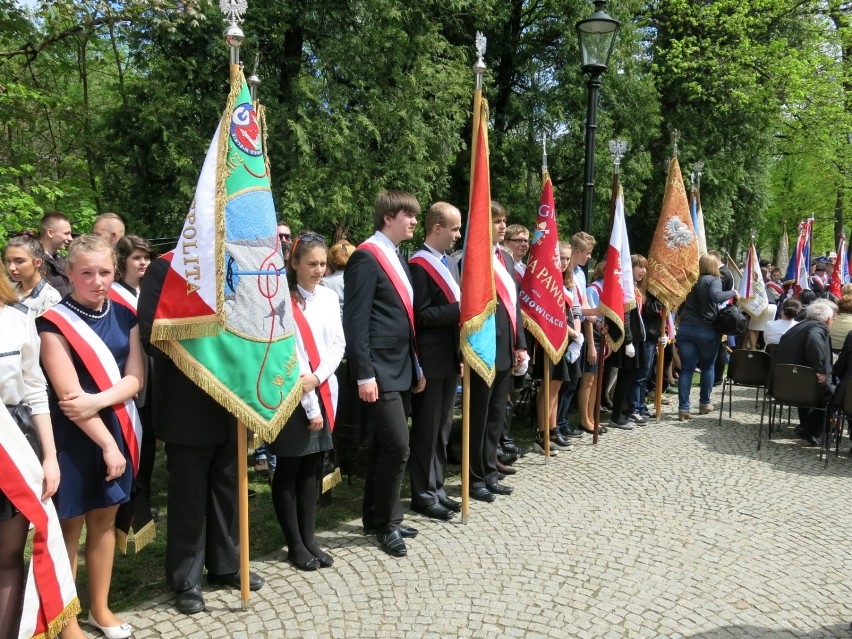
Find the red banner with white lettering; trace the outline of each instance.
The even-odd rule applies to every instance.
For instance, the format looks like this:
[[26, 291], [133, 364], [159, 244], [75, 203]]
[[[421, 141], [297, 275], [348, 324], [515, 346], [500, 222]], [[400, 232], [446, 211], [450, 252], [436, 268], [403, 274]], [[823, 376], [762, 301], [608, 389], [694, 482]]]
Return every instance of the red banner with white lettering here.
[[552, 185], [549, 174], [545, 169], [543, 189], [534, 227], [531, 233], [530, 256], [522, 283], [519, 299], [525, 328], [530, 331], [555, 364], [562, 357], [568, 343], [568, 329], [563, 291], [563, 279], [560, 267], [557, 224]]

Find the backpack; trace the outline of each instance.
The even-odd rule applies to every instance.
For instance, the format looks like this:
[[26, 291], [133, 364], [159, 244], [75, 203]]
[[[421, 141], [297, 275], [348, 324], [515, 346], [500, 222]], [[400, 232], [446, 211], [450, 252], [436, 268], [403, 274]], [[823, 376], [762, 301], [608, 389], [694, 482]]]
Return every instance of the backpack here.
[[741, 337], [746, 333], [749, 321], [748, 316], [743, 313], [737, 306], [731, 304], [719, 310], [714, 325], [716, 332], [722, 335]]

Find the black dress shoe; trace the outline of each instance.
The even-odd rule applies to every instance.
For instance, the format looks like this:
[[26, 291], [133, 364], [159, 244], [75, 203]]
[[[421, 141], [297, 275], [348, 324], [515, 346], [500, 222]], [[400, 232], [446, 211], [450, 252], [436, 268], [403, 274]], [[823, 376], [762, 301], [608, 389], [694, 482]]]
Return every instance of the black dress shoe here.
[[318, 561], [321, 568], [331, 567], [333, 565], [334, 561], [333, 557], [321, 551], [316, 555], [315, 555]]
[[519, 458], [516, 454], [510, 453], [504, 451], [502, 452], [498, 452], [497, 459], [501, 464], [508, 466], [514, 464]]
[[495, 495], [488, 488], [484, 487], [472, 488], [470, 492], [470, 497], [476, 500], [490, 503], [495, 500]]
[[[237, 589], [241, 588], [240, 572], [221, 574], [207, 572], [207, 582], [212, 585], [219, 585], [228, 586]], [[264, 579], [255, 573], [250, 571], [249, 576], [249, 587], [250, 591], [258, 591], [265, 583]]]
[[201, 588], [197, 585], [185, 590], [176, 593], [175, 603], [175, 607], [181, 614], [195, 614], [204, 610], [205, 606]]
[[820, 440], [817, 436], [809, 434], [800, 426], [795, 429], [796, 435], [805, 441], [812, 446], [818, 446], [821, 444]]
[[425, 516], [436, 519], [446, 521], [452, 518], [455, 513], [439, 503], [431, 503], [433, 504], [419, 505], [413, 505], [412, 510]]
[[[419, 531], [412, 527], [401, 524], [398, 527], [400, 534], [403, 538], [412, 538], [416, 537]], [[363, 531], [365, 535], [376, 535], [382, 533], [379, 529], [373, 526], [364, 525]]]
[[446, 508], [454, 512], [460, 512], [462, 507], [461, 503], [458, 502], [449, 497], [439, 497], [439, 503]]
[[382, 550], [391, 556], [402, 557], [407, 554], [407, 549], [403, 538], [399, 530], [392, 531], [378, 534], [377, 539]]
[[306, 560], [297, 560], [288, 553], [286, 560], [299, 570], [306, 571], [314, 571], [320, 568], [321, 563], [319, 558], [312, 556]]
[[497, 472], [505, 476], [509, 475], [513, 475], [517, 473], [517, 470], [500, 462], [499, 458], [496, 464]]
[[514, 491], [513, 487], [507, 485], [503, 485], [498, 483], [494, 483], [492, 484], [487, 484], [486, 489], [490, 492], [496, 495], [509, 495]]
[[510, 454], [518, 456], [516, 457], [521, 457], [525, 455], [527, 451], [519, 447], [514, 443], [509, 443], [501, 446], [504, 452]]

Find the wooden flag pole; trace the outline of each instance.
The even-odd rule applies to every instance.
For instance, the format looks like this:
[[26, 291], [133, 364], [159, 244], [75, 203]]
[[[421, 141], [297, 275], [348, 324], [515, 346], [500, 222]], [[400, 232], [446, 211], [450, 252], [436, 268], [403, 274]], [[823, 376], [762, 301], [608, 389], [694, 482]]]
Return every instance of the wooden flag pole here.
[[238, 445], [237, 449], [238, 463], [238, 506], [240, 550], [241, 601], [243, 610], [247, 610], [250, 595], [249, 582], [250, 567], [249, 556], [249, 521], [247, 461], [247, 447], [248, 431], [242, 421], [237, 422], [237, 437]]
[[[238, 502], [240, 561], [241, 601], [242, 610], [247, 610], [250, 593], [249, 584], [249, 539], [248, 504], [247, 447], [248, 431], [243, 421], [238, 421], [237, 425], [238, 487]], [[240, 48], [245, 38], [244, 33], [239, 25], [245, 6], [240, 7], [232, 3], [228, 5], [220, 4], [220, 8], [223, 12], [228, 23], [223, 35], [230, 52], [229, 76], [231, 87], [236, 83], [241, 73], [240, 54]]]
[[[662, 399], [664, 368], [664, 347], [658, 339], [657, 348], [657, 374], [655, 392], [655, 400], [656, 420], [659, 425], [662, 415]], [[661, 336], [666, 334], [666, 319], [668, 315], [668, 309], [664, 307], [661, 320]]]
[[462, 406], [462, 438], [461, 461], [461, 473], [462, 523], [467, 525], [469, 517], [469, 486], [470, 482], [469, 477], [470, 455], [470, 426], [469, 422], [470, 406], [470, 375], [473, 373], [466, 363], [463, 363], [462, 373], [463, 377], [462, 386], [463, 399]]
[[[549, 432], [550, 416], [550, 381], [551, 375], [549, 358], [545, 357], [543, 364], [544, 373], [543, 374], [543, 386], [545, 409], [545, 424], [544, 422], [545, 429], [543, 433], [544, 443], [544, 451], [545, 465], [549, 464], [550, 450], [550, 436]], [[544, 353], [542, 348], [542, 355]]]
[[598, 442], [600, 430], [600, 420], [602, 393], [603, 385], [605, 377], [605, 362], [609, 354], [607, 345], [602, 334], [601, 345], [601, 353], [598, 359], [598, 366], [595, 381], [595, 399], [594, 412], [593, 443], [595, 446]]

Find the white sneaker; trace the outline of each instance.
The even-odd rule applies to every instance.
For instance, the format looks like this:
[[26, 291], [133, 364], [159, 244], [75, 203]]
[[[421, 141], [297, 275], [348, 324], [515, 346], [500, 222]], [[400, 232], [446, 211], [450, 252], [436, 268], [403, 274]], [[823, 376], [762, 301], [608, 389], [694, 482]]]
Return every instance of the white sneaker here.
[[638, 425], [643, 426], [649, 421], [647, 417], [640, 413], [636, 412], [629, 416], [628, 420]]

